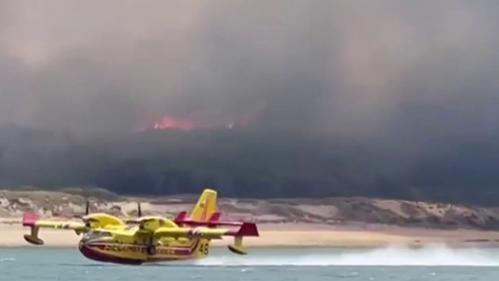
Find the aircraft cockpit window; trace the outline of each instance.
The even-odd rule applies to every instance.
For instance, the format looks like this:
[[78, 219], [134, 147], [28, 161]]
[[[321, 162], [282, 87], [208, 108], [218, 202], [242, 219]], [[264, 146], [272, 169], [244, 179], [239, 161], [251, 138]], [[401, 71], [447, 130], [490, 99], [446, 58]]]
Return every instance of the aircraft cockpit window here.
[[132, 225], [130, 226], [128, 226], [124, 229], [127, 230], [132, 230], [138, 228], [138, 226]]
[[110, 237], [112, 236], [111, 233], [107, 232], [91, 232], [86, 235], [86, 239], [90, 240], [102, 238], [106, 237]]

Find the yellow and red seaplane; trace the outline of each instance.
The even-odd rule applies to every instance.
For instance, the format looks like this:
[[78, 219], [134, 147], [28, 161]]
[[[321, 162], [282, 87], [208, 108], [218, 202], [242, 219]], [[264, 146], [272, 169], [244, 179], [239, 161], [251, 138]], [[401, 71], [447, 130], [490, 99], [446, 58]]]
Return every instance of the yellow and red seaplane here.
[[38, 236], [40, 228], [63, 229], [74, 230], [77, 235], [83, 234], [78, 246], [81, 253], [87, 258], [99, 261], [127, 264], [140, 264], [148, 262], [170, 261], [203, 258], [209, 254], [210, 241], [214, 239], [221, 239], [225, 236], [234, 236], [234, 243], [227, 247], [235, 254], [247, 254], [242, 243], [244, 237], [255, 237], [259, 236], [256, 225], [250, 222], [220, 221], [221, 214], [217, 211], [217, 192], [210, 189], [205, 189], [190, 214], [182, 212], [173, 220], [158, 216], [141, 216], [139, 206], [139, 218], [126, 222], [114, 216], [103, 213], [88, 214], [82, 217], [82, 222], [49, 220], [41, 220], [36, 214], [28, 213], [23, 216], [23, 226], [30, 227], [31, 232], [23, 237], [28, 242], [35, 245], [43, 245], [43, 240]]

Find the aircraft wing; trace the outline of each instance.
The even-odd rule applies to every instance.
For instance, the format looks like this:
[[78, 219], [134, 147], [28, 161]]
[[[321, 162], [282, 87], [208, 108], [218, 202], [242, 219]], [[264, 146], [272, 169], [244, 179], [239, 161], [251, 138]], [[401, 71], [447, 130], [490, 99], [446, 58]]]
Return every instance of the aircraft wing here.
[[51, 220], [40, 220], [37, 215], [33, 214], [24, 214], [23, 219], [23, 226], [43, 228], [62, 229], [84, 230], [86, 227], [84, 223], [80, 222], [71, 221]]
[[255, 237], [259, 236], [258, 229], [254, 223], [243, 222], [238, 225], [238, 228], [222, 228], [204, 227], [200, 226], [192, 228], [179, 227], [181, 228], [164, 227], [158, 228], [154, 233], [155, 238], [169, 237], [180, 238], [180, 237], [191, 238], [218, 239], [222, 239], [223, 236], [234, 236], [234, 245], [228, 245], [229, 250], [236, 254], [244, 255], [246, 252], [242, 243], [243, 237], [251, 236]]
[[31, 233], [23, 236], [26, 241], [32, 244], [38, 245], [42, 245], [43, 241], [38, 236], [38, 232], [40, 228], [58, 229], [62, 229], [73, 230], [78, 234], [87, 231], [87, 227], [84, 223], [71, 221], [45, 220], [40, 220], [38, 215], [30, 213], [25, 213], [23, 216], [23, 220], [22, 222], [23, 226], [31, 228]]
[[179, 238], [183, 237], [187, 238], [194, 237], [210, 239], [221, 239], [222, 237], [228, 230], [224, 229], [210, 229], [205, 227], [189, 228], [171, 228], [163, 227], [158, 229], [154, 232], [155, 238], [170, 237]]
[[157, 229], [154, 233], [156, 238], [167, 237], [171, 237], [178, 238], [182, 237], [189, 238], [198, 237], [196, 238], [215, 239], [222, 239], [223, 236], [232, 236], [236, 237], [253, 236], [259, 236], [258, 231], [255, 224], [251, 223], [242, 223], [237, 229], [221, 228], [198, 227], [190, 228], [180, 227], [182, 228], [161, 227]]
[[24, 214], [23, 219], [23, 226], [32, 227], [44, 228], [59, 229], [82, 230], [86, 230], [86, 225], [81, 222], [70, 221], [50, 220], [40, 220], [36, 214], [31, 214], [27, 213], [29, 214]]

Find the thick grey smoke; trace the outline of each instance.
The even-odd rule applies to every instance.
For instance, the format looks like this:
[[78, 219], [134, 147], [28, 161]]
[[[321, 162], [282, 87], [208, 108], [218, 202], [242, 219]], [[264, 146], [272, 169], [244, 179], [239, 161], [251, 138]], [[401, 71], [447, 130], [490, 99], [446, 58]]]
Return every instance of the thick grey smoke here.
[[164, 114], [191, 119], [203, 126], [222, 126], [233, 120], [250, 119], [253, 126], [312, 132], [367, 136], [409, 132], [417, 134], [483, 134], [497, 129], [499, 76], [497, 4], [492, 1], [422, 1], [403, 3], [399, 1], [267, 1], [263, 3], [252, 1], [183, 1], [53, 1], [41, 4], [36, 1], [1, 1], [0, 9], [0, 122], [34, 127], [71, 130], [78, 132], [124, 132], [140, 129]]
[[[231, 0], [125, 1], [15, 1], [0, 1], [0, 185], [43, 184], [47, 185], [92, 184], [128, 192], [146, 190], [160, 193], [184, 192], [206, 184], [218, 185], [230, 194], [267, 196], [324, 194], [401, 196], [413, 198], [467, 198], [471, 194], [479, 202], [496, 202], [498, 177], [499, 103], [499, 3], [492, 1], [443, 0], [439, 1], [357, 1], [287, 0], [253, 1]], [[188, 134], [149, 134], [125, 135], [149, 127], [163, 116], [171, 116], [207, 128], [222, 128], [229, 124], [246, 125], [248, 130], [220, 131], [199, 130]], [[120, 135], [111, 142], [104, 135]], [[478, 185], [480, 193], [469, 193]]]

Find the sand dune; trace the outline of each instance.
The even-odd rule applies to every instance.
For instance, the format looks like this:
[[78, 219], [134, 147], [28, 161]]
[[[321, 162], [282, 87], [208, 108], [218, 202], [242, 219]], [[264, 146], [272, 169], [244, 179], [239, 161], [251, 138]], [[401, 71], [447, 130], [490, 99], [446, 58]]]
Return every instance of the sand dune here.
[[[458, 245], [487, 244], [496, 244], [499, 240], [499, 210], [491, 208], [483, 208], [436, 203], [360, 198], [284, 199], [271, 199], [267, 200], [251, 199], [220, 198], [219, 207], [225, 218], [232, 219], [251, 220], [257, 222], [261, 231], [261, 237], [256, 239], [248, 239], [247, 244], [251, 246], [324, 246], [347, 247], [372, 247], [392, 245], [407, 245], [416, 246], [428, 243], [444, 243]], [[1, 190], [0, 195], [0, 246], [27, 246], [22, 236], [28, 230], [21, 228], [21, 217], [24, 212], [35, 212], [45, 217], [58, 217], [73, 218], [83, 215], [85, 202], [90, 199], [92, 212], [107, 212], [124, 218], [135, 217], [137, 213], [137, 201], [142, 202], [143, 213], [173, 217], [180, 211], [189, 210], [197, 199], [197, 195], [148, 198], [139, 198], [123, 197], [111, 194], [73, 192], [33, 191], [11, 191]], [[72, 231], [56, 231], [44, 230], [42, 236], [49, 246], [75, 247], [79, 238]], [[216, 245], [228, 244], [228, 241], [216, 241]]]
[[[219, 202], [219, 209], [224, 216], [235, 219], [255, 220], [260, 223], [276, 224], [287, 223], [301, 223], [332, 226], [368, 224], [379, 224], [412, 227], [446, 229], [459, 229], [463, 228], [487, 230], [499, 230], [499, 208], [488, 208], [458, 205], [454, 204], [355, 197], [351, 198], [338, 197], [334, 198], [298, 199], [238, 199], [220, 197]], [[147, 215], [158, 215], [173, 217], [181, 211], [190, 210], [198, 195], [161, 197], [147, 198], [149, 197], [134, 198], [102, 193], [92, 193], [87, 190], [63, 192], [32, 190], [28, 191], [16, 191], [0, 190], [0, 217], [13, 218], [19, 218], [25, 211], [34, 212], [47, 217], [59, 216], [64, 217], [70, 217], [81, 216], [85, 209], [85, 201], [90, 200], [92, 212], [106, 212], [122, 217], [133, 217], [137, 215], [137, 201], [142, 202], [143, 213]]]
[[[248, 238], [245, 242], [247, 246], [254, 247], [326, 246], [335, 247], [372, 247], [395, 246], [421, 246], [425, 244], [447, 244], [453, 246], [499, 245], [499, 232], [493, 231], [467, 230], [444, 230], [390, 227], [371, 225], [369, 229], [354, 229], [347, 227], [336, 228], [310, 224], [285, 225], [269, 224], [260, 224], [261, 236], [257, 238]], [[23, 240], [23, 234], [28, 233], [28, 229], [24, 228], [19, 224], [12, 224], [0, 223], [0, 247], [19, 247], [30, 246]], [[43, 230], [40, 235], [44, 239], [47, 246], [58, 247], [76, 247], [79, 238], [74, 232], [62, 230], [58, 231], [50, 230]], [[230, 238], [223, 241], [214, 241], [214, 246], [222, 246], [230, 243]]]

